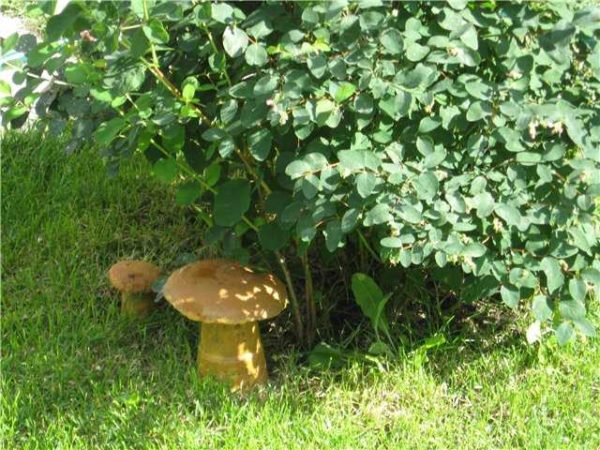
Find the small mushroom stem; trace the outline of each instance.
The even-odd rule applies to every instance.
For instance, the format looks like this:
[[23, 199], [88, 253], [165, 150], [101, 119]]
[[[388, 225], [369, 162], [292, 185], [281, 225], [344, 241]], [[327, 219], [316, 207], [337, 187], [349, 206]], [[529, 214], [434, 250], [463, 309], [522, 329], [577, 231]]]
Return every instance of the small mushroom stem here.
[[125, 316], [136, 318], [142, 318], [148, 316], [154, 308], [154, 297], [153, 293], [132, 293], [122, 292], [121, 301], [121, 313]]
[[197, 361], [200, 376], [211, 376], [229, 383], [232, 390], [239, 390], [246, 389], [258, 384], [264, 384], [267, 380], [267, 372], [264, 352], [260, 337], [258, 322], [247, 322], [247, 323], [231, 325], [211, 323], [201, 323], [200, 336]]

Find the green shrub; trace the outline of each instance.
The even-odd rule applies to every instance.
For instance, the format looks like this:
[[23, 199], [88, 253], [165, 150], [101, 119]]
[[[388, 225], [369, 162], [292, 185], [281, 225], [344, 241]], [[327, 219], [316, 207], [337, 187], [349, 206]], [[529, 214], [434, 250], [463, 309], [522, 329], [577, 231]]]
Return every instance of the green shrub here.
[[[587, 296], [600, 290], [598, 198], [600, 194], [600, 42], [600, 8], [591, 6], [581, 10], [567, 3], [469, 3], [459, 0], [442, 3], [383, 3], [379, 1], [239, 4], [134, 0], [127, 2], [71, 2], [62, 13], [47, 20], [46, 40], [27, 49], [27, 64], [17, 77], [28, 82], [12, 101], [4, 100], [4, 121], [23, 121], [23, 115], [38, 95], [37, 111], [52, 121], [43, 123], [55, 130], [74, 118], [72, 150], [88, 141], [92, 134], [112, 165], [133, 152], [145, 152], [157, 177], [178, 185], [177, 202], [195, 205], [211, 229], [207, 239], [223, 242], [225, 254], [247, 260], [244, 243], [258, 241], [265, 252], [275, 252], [281, 261], [293, 246], [300, 255], [316, 245], [335, 253], [354, 234], [371, 250], [373, 257], [395, 266], [427, 266], [466, 302], [497, 295], [512, 309], [524, 301], [531, 305], [533, 324], [528, 331], [529, 340], [537, 340], [544, 330], [553, 328], [560, 344], [571, 339], [574, 329], [590, 337], [595, 329], [585, 317]], [[44, 71], [61, 79], [59, 96], [32, 93]], [[4, 49], [28, 43], [15, 37], [4, 42]], [[299, 306], [294, 302], [298, 331], [302, 328]]]

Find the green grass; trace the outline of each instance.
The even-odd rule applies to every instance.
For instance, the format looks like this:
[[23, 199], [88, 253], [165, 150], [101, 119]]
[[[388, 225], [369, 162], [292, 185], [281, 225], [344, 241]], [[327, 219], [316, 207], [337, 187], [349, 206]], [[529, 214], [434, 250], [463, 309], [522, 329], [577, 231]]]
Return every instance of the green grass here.
[[421, 449], [561, 448], [587, 449], [600, 448], [600, 341], [579, 342], [559, 350], [550, 339], [540, 347], [528, 347], [511, 326], [498, 324], [493, 314], [464, 318], [447, 344], [429, 352], [407, 352], [396, 360], [383, 361], [381, 367], [358, 358], [339, 371], [324, 373], [310, 371], [289, 341], [265, 332], [271, 375], [271, 384], [247, 397], [230, 395], [222, 386], [198, 379], [194, 370], [197, 326], [164, 305], [147, 323], [128, 322], [119, 317], [117, 295], [107, 287], [106, 269], [121, 257], [143, 257], [166, 266], [181, 252], [198, 249], [200, 228], [192, 215], [174, 205], [172, 193], [148, 177], [144, 161], [130, 161], [116, 178], [107, 178], [100, 160], [91, 150], [70, 158], [62, 155], [62, 141], [42, 140], [34, 135], [9, 134], [2, 143], [2, 417], [0, 425], [3, 449], [151, 448], [302, 449]]

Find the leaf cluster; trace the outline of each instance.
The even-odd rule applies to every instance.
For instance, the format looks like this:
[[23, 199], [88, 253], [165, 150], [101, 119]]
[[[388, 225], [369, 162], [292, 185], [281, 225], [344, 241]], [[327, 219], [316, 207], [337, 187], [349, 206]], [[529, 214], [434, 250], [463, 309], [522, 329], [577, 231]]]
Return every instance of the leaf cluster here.
[[[568, 3], [424, 2], [387, 3], [378, 0], [286, 3], [268, 2], [258, 5], [134, 0], [127, 2], [70, 2], [63, 12], [49, 19], [44, 41], [35, 43], [30, 36], [12, 37], [3, 42], [3, 50], [18, 49], [27, 53], [27, 61], [14, 78], [25, 85], [12, 97], [2, 98], [4, 124], [19, 125], [33, 104], [54, 131], [74, 120], [72, 150], [94, 138], [113, 165], [133, 152], [145, 152], [160, 180], [178, 185], [177, 202], [196, 205], [211, 230], [207, 239], [222, 243], [225, 253], [241, 259], [250, 258], [244, 242], [258, 242], [266, 253], [297, 246], [301, 252], [322, 242], [330, 253], [344, 247], [352, 234], [363, 233], [380, 259], [393, 265], [430, 267], [434, 275], [467, 301], [498, 295], [510, 309], [527, 303], [534, 322], [527, 337], [537, 340], [544, 329], [553, 329], [560, 343], [569, 342], [575, 329], [590, 337], [595, 331], [585, 315], [588, 295], [600, 292], [600, 227], [598, 199], [600, 195], [600, 10], [596, 5], [580, 9]], [[60, 93], [39, 88], [50, 74]]]

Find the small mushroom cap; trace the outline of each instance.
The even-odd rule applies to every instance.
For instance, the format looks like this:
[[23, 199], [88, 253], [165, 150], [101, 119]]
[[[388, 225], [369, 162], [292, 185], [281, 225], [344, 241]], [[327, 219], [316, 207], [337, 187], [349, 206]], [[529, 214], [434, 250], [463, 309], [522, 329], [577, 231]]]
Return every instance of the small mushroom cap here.
[[287, 292], [282, 282], [272, 274], [258, 274], [234, 261], [215, 259], [195, 262], [178, 269], [168, 278], [163, 288], [163, 295], [179, 312], [191, 320], [209, 323], [236, 324], [267, 319], [277, 315], [284, 309], [287, 303]]
[[154, 282], [160, 275], [160, 268], [153, 264], [145, 261], [135, 260], [124, 260], [113, 265], [108, 272], [111, 284], [118, 290], [122, 292], [132, 293], [147, 292], [151, 291], [151, 287]]

